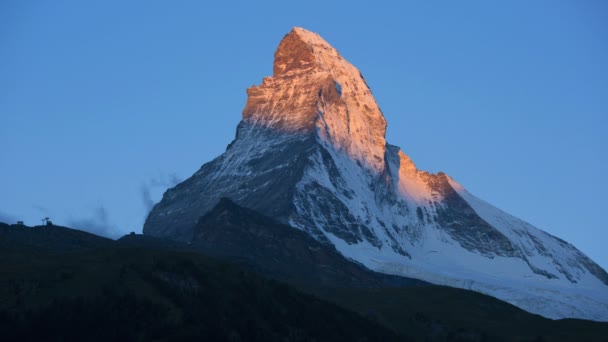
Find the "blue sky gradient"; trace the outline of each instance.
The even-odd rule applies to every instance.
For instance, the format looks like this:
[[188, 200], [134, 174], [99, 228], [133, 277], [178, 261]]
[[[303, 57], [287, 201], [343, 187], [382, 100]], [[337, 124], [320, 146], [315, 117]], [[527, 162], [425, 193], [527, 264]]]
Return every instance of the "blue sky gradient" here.
[[572, 1], [475, 1], [415, 2], [347, 1], [266, 2], [140, 1], [47, 1], [2, 1], [0, 7], [0, 221], [24, 220], [32, 226], [48, 215], [56, 222], [116, 237], [130, 231], [140, 231], [146, 212], [167, 187], [192, 175], [202, 164], [219, 155], [232, 140], [246, 100], [245, 89], [272, 73], [273, 52], [281, 39], [294, 25], [318, 32], [363, 73], [388, 121], [387, 141], [402, 147], [423, 170], [446, 172], [474, 194], [508, 212], [570, 242], [607, 269], [608, 265], [606, 210], [608, 159], [608, 4], [604, 1]]

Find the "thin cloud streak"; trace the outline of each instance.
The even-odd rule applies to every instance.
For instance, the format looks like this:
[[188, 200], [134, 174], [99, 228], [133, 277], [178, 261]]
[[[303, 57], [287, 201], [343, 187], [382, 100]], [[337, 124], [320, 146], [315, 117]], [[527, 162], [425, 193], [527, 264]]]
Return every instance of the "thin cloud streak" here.
[[67, 220], [68, 227], [89, 232], [90, 233], [97, 235], [115, 239], [123, 235], [125, 233], [118, 229], [118, 227], [110, 222], [108, 212], [105, 206], [101, 205], [94, 210], [91, 216], [82, 218], [71, 218]]
[[169, 173], [171, 174], [165, 175], [161, 174], [158, 178], [153, 178], [141, 184], [140, 189], [140, 197], [142, 201], [145, 211], [146, 218], [148, 214], [152, 209], [156, 203], [153, 199], [151, 194], [153, 189], [161, 188], [164, 190], [173, 187], [181, 182], [181, 178], [174, 173]]

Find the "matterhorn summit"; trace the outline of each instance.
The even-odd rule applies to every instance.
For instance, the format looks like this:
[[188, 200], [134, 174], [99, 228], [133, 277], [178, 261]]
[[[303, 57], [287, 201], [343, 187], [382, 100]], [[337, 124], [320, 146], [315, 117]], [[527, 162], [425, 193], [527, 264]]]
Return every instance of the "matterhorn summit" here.
[[320, 140], [363, 164], [367, 168], [378, 173], [384, 170], [386, 122], [369, 89], [361, 74], [356, 68], [341, 57], [339, 53], [318, 35], [300, 28], [294, 28], [281, 42], [275, 54], [274, 67], [274, 75], [264, 79], [260, 86], [250, 88], [247, 92], [249, 97], [243, 113], [243, 120], [250, 123], [261, 125], [285, 132], [316, 133]]
[[331, 244], [346, 257], [379, 272], [421, 279], [432, 283], [468, 289], [491, 295], [531, 312], [552, 318], [570, 317], [608, 321], [608, 274], [572, 245], [498, 209], [472, 195], [445, 173], [433, 174], [418, 170], [413, 162], [399, 147], [388, 144], [385, 139], [386, 121], [361, 73], [319, 35], [301, 28], [295, 28], [284, 37], [275, 53], [273, 75], [247, 90], [248, 99], [234, 140], [223, 154], [202, 166], [193, 176], [169, 190], [149, 214], [144, 227], [145, 234], [190, 242], [196, 222], [224, 197], [308, 233], [320, 242]]

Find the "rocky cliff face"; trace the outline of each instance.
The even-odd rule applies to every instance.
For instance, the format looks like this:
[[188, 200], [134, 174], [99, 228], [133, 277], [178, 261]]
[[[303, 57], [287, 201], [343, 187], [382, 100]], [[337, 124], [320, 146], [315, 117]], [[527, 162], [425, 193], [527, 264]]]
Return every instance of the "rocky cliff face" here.
[[250, 88], [247, 92], [249, 97], [243, 113], [243, 121], [253, 124], [272, 128], [282, 132], [315, 133], [320, 140], [343, 152], [369, 169], [378, 173], [384, 170], [384, 163], [386, 122], [369, 89], [361, 74], [356, 68], [341, 57], [339, 53], [318, 35], [300, 28], [294, 28], [281, 42], [275, 54], [274, 76], [265, 78], [260, 86]]
[[235, 139], [221, 156], [204, 165], [190, 178], [168, 191], [150, 213], [144, 227], [145, 234], [190, 242], [196, 222], [224, 197], [228, 197], [240, 205], [260, 212], [292, 227], [306, 232], [320, 242], [333, 245], [344, 255], [377, 271], [422, 279], [434, 283], [470, 289], [492, 295], [528, 310], [552, 318], [575, 317], [608, 321], [608, 274], [573, 246], [505, 213], [473, 196], [449, 176], [442, 173], [432, 174], [419, 170], [404, 152], [385, 142], [386, 122], [360, 72], [318, 35], [296, 27], [281, 42], [275, 54], [274, 75], [264, 79], [261, 85], [247, 90], [249, 96]]

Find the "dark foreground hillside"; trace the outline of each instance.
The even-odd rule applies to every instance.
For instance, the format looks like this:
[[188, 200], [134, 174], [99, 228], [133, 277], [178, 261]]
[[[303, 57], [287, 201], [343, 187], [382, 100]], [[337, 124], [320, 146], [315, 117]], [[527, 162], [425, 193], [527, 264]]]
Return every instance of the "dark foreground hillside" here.
[[404, 340], [388, 329], [355, 313], [298, 291], [291, 287], [250, 273], [232, 265], [209, 259], [200, 255], [178, 251], [122, 248], [107, 248], [51, 255], [45, 252], [23, 255], [3, 256], [0, 265], [0, 330], [3, 341], [195, 341], [389, 341]]
[[317, 245], [316, 240], [299, 237], [300, 232], [280, 232], [286, 227], [225, 200], [199, 222], [196, 239], [190, 245], [137, 235], [130, 235], [115, 241], [63, 227], [19, 227], [0, 224], [0, 330], [3, 341], [139, 340], [178, 341], [198, 340], [221, 341], [389, 341], [608, 341], [608, 324], [579, 320], [550, 320], [524, 311], [494, 298], [470, 291], [431, 285], [421, 282], [378, 275], [355, 264], [350, 264], [333, 250]]

